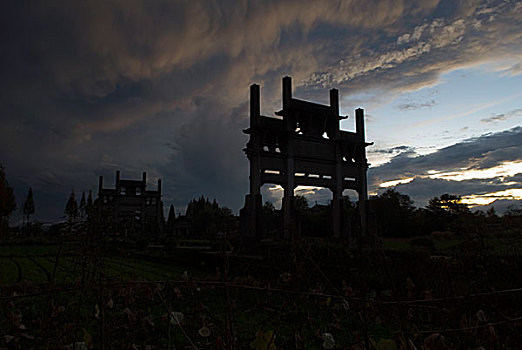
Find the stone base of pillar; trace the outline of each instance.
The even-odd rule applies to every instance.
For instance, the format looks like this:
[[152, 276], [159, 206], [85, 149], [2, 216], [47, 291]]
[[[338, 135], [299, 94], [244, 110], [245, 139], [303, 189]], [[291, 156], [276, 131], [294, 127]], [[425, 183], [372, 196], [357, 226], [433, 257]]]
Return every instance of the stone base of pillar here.
[[359, 229], [356, 233], [355, 242], [356, 245], [360, 248], [361, 243], [365, 240], [368, 232], [367, 211], [367, 207], [368, 203], [367, 200], [359, 200], [357, 203], [357, 207], [359, 215]]
[[240, 211], [240, 237], [242, 246], [246, 247], [256, 243], [261, 239], [262, 231], [261, 213], [262, 213], [262, 195], [249, 195], [251, 194], [245, 196], [245, 205]]
[[283, 224], [283, 238], [288, 239], [294, 238], [300, 236], [300, 231], [299, 222], [297, 218], [297, 214], [295, 204], [295, 196], [285, 196], [282, 200]]
[[332, 199], [331, 206], [331, 213], [332, 227], [331, 225], [332, 233], [333, 238], [342, 238], [344, 229], [343, 218], [343, 202], [341, 197], [336, 199]]

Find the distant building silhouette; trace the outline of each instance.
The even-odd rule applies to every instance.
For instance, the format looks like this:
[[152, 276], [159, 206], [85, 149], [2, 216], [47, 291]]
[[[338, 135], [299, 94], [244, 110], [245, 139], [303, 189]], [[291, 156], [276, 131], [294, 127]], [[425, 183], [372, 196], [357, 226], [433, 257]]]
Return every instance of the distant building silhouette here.
[[120, 171], [116, 171], [116, 177], [115, 188], [103, 188], [103, 176], [99, 176], [99, 184], [98, 197], [95, 202], [99, 220], [101, 221], [101, 227], [108, 233], [116, 234], [124, 236], [143, 234], [158, 234], [162, 233], [164, 220], [163, 213], [163, 204], [161, 200], [161, 179], [158, 179], [158, 183], [157, 190], [147, 190], [146, 177], [146, 172], [143, 172], [143, 176], [142, 180], [128, 180], [120, 179]]

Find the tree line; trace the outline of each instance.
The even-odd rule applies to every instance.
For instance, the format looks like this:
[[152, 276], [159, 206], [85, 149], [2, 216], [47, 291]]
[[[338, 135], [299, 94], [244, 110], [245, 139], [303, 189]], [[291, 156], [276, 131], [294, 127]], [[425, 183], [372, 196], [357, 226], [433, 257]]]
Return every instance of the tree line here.
[[[11, 215], [17, 208], [16, 198], [15, 197], [13, 188], [9, 184], [6, 175], [4, 166], [0, 163], [0, 237], [5, 237], [9, 229], [9, 219]], [[30, 187], [21, 208], [22, 214], [22, 227], [27, 233], [31, 228], [31, 217], [35, 212], [35, 206], [32, 188]]]
[[[220, 206], [217, 201], [202, 197], [193, 199], [188, 203], [186, 213], [183, 217], [176, 218], [173, 207], [171, 204], [167, 220], [164, 224], [164, 232], [168, 235], [175, 234], [176, 225], [183, 221], [190, 234], [202, 236], [223, 232], [237, 231], [237, 221], [233, 212], [230, 208]], [[105, 224], [99, 216], [95, 207], [92, 191], [82, 192], [79, 202], [73, 189], [70, 194], [64, 208], [64, 222], [53, 225], [50, 229], [53, 233], [73, 233], [80, 232], [91, 233]], [[9, 185], [4, 166], [0, 163], [0, 238], [5, 238], [9, 231], [9, 219], [13, 212], [18, 208], [13, 188]], [[37, 212], [32, 188], [28, 188], [27, 195], [20, 208], [22, 213], [22, 225], [17, 229], [28, 235], [35, 234], [41, 230], [41, 224], [32, 223], [31, 217]]]
[[[431, 198], [426, 206], [422, 208], [415, 208], [414, 203], [408, 195], [400, 193], [395, 189], [389, 189], [380, 194], [369, 198], [368, 203], [368, 221], [370, 233], [380, 237], [410, 237], [434, 234], [446, 235], [483, 232], [487, 230], [492, 233], [510, 230], [522, 233], [522, 208], [513, 205], [500, 217], [492, 207], [485, 212], [481, 210], [472, 210], [463, 202], [461, 197], [453, 194], [444, 194]], [[305, 197], [296, 195], [295, 207], [297, 212], [299, 231], [303, 236], [329, 236], [331, 225], [331, 204], [323, 205], [317, 204], [310, 206]], [[280, 235], [282, 218], [281, 211], [275, 209], [273, 203], [265, 202], [262, 209], [264, 235], [275, 237]], [[347, 231], [357, 232], [359, 227], [358, 204], [345, 195], [343, 203], [343, 213], [344, 223]]]
[[[173, 204], [170, 207], [169, 212], [165, 227], [165, 233], [169, 235], [186, 234], [194, 236], [207, 236], [219, 233], [225, 233], [237, 230], [237, 221], [233, 212], [230, 208], [224, 206], [220, 206], [215, 199], [211, 200], [202, 196], [199, 198], [193, 199], [188, 203], [185, 215], [176, 217]], [[180, 232], [178, 228], [183, 227], [185, 231]]]
[[386, 237], [408, 237], [425, 235], [435, 233], [446, 234], [474, 233], [487, 231], [494, 232], [509, 229], [520, 230], [522, 226], [522, 208], [512, 205], [502, 216], [498, 215], [493, 207], [486, 211], [478, 210], [472, 211], [462, 200], [460, 196], [452, 194], [444, 194], [431, 198], [426, 206], [422, 208], [415, 208], [414, 203], [408, 195], [402, 194], [394, 189], [389, 189], [379, 195], [369, 198], [370, 223], [378, 236]]
[[[502, 216], [498, 216], [494, 208], [484, 211], [479, 210], [471, 211], [458, 195], [444, 194], [429, 200], [428, 205], [422, 208], [416, 208], [410, 197], [393, 189], [389, 189], [380, 194], [369, 198], [368, 202], [370, 230], [379, 237], [409, 237], [430, 234], [434, 232], [459, 233], [472, 232], [487, 229], [491, 231], [508, 229], [521, 231], [522, 225], [522, 207], [512, 205]], [[214, 200], [202, 196], [187, 203], [186, 215], [177, 217], [171, 204], [164, 232], [168, 235], [177, 234], [176, 228], [184, 227], [188, 234], [201, 236], [237, 230], [237, 221], [231, 209], [221, 206]], [[68, 232], [79, 231], [89, 232], [95, 229], [97, 221], [91, 190], [87, 195], [83, 192], [78, 204], [73, 190], [67, 201], [64, 212], [66, 220], [66, 228]], [[316, 235], [329, 226], [330, 205], [314, 205], [311, 209], [305, 197], [296, 195], [295, 207], [300, 218], [301, 230], [306, 235]], [[0, 237], [5, 237], [9, 228], [9, 217], [18, 208], [13, 189], [8, 183], [3, 165], [0, 164]], [[280, 214], [270, 202], [266, 202], [262, 209], [265, 224], [264, 229], [266, 236], [275, 235], [280, 228]], [[32, 188], [29, 188], [21, 207], [22, 217], [22, 229], [29, 234], [32, 226], [31, 218], [36, 209]], [[357, 226], [357, 204], [345, 196], [344, 205], [344, 215], [347, 219], [346, 224], [353, 227]]]
[[[88, 198], [83, 191], [79, 204], [76, 202], [74, 191], [72, 191], [66, 204], [64, 212], [69, 233], [77, 229], [79, 225], [87, 225], [90, 217], [93, 220], [94, 208], [92, 196], [92, 191], [88, 191]], [[0, 163], [0, 237], [5, 238], [9, 231], [9, 219], [12, 214], [18, 207], [13, 189], [8, 182], [4, 166]], [[27, 194], [20, 208], [22, 215], [22, 222], [20, 228], [23, 233], [29, 235], [41, 230], [41, 224], [32, 222], [31, 217], [36, 213], [36, 207], [32, 188], [29, 187]]]

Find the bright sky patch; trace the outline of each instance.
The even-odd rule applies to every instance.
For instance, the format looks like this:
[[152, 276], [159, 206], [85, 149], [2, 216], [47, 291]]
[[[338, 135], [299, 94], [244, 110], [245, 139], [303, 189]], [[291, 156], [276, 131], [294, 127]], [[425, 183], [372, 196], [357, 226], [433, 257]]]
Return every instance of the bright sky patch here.
[[462, 203], [472, 206], [483, 205], [487, 205], [492, 203], [497, 200], [501, 199], [516, 200], [522, 200], [522, 188], [515, 188], [517, 189], [512, 189], [490, 193], [479, 195], [471, 195], [462, 197]]
[[414, 180], [414, 176], [410, 178], [402, 179], [389, 181], [382, 183], [379, 186], [383, 188], [392, 187], [396, 186], [400, 184], [405, 184], [410, 182]]
[[437, 173], [431, 174], [427, 177], [434, 179], [443, 179], [448, 180], [459, 181], [475, 179], [484, 179], [514, 176], [515, 175], [522, 172], [522, 161], [518, 161], [514, 162], [505, 162], [498, 166], [486, 169], [467, 169], [458, 171], [442, 173]]

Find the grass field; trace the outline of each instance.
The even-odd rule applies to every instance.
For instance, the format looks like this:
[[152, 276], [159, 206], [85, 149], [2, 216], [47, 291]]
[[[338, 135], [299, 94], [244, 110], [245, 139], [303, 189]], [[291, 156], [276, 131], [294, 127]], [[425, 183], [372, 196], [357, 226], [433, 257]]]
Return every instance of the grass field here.
[[[395, 251], [410, 251], [428, 248], [431, 252], [439, 254], [454, 255], [458, 254], [465, 250], [476, 249], [480, 248], [488, 252], [488, 254], [503, 255], [508, 255], [517, 254], [522, 251], [522, 236], [516, 235], [501, 235], [497, 236], [492, 235], [480, 237], [455, 237], [440, 239], [429, 237], [399, 238], [382, 239], [384, 249]], [[420, 245], [416, 245], [415, 242], [421, 240], [431, 241], [433, 245], [428, 247]]]
[[[54, 281], [60, 284], [74, 282], [81, 274], [83, 268], [89, 269], [94, 266], [83, 266], [82, 256], [75, 245], [65, 245], [61, 247], [57, 245], [49, 245], [45, 246], [0, 246], [0, 285], [9, 285], [22, 282], [40, 283], [48, 281], [55, 272]], [[125, 257], [120, 254], [110, 255], [104, 253], [98, 256], [91, 256], [88, 264], [96, 263], [97, 268], [103, 268], [106, 276], [112, 280], [125, 281], [132, 280], [150, 280], [179, 279], [187, 269], [194, 270], [194, 266], [184, 266], [180, 265], [174, 266], [170, 264], [153, 262], [138, 258], [134, 255], [130, 257]]]
[[513, 349], [522, 341], [521, 294], [516, 290], [522, 286], [520, 250], [521, 239], [515, 235], [502, 237], [433, 239], [429, 237], [384, 240], [382, 251], [366, 251], [363, 256], [355, 256], [339, 243], [316, 240], [303, 241], [299, 248], [277, 243], [267, 248], [271, 258], [251, 259], [207, 253], [208, 242], [200, 243], [201, 249], [141, 249], [115, 244], [95, 248], [78, 242], [66, 242], [59, 245], [22, 245], [0, 246], [0, 308], [5, 311], [0, 317], [0, 348], [65, 348], [79, 342], [88, 348], [125, 349], [249, 349], [399, 349], [402, 342], [410, 341], [419, 349], [430, 349], [425, 345], [430, 336], [439, 332], [451, 350], [461, 343], [472, 349], [479, 347]]

